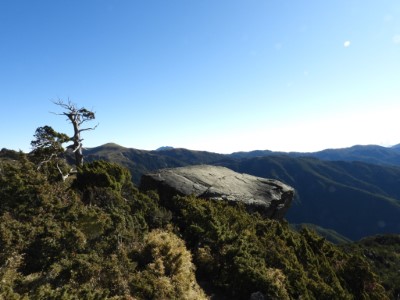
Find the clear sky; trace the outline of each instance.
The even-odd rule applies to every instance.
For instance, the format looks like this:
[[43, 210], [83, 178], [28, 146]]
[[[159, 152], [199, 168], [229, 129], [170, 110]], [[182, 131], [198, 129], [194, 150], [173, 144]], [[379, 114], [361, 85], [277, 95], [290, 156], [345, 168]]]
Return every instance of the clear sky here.
[[311, 151], [362, 144], [394, 145], [400, 142], [400, 0], [168, 0], [0, 0], [0, 92], [1, 114], [0, 147], [29, 151], [35, 128], [48, 124], [60, 132], [71, 134], [72, 130], [64, 118], [51, 113], [61, 111], [50, 101], [59, 99], [68, 100], [95, 111], [99, 127], [94, 131], [84, 133], [84, 145], [91, 148], [111, 141], [127, 147], [151, 150], [165, 145], [224, 153], [262, 149], [281, 151]]

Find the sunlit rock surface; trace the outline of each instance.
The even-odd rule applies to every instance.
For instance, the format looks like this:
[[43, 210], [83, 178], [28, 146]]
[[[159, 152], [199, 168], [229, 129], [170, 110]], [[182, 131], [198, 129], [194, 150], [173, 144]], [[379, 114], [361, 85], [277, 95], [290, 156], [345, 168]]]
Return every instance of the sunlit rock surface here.
[[161, 200], [166, 201], [176, 195], [193, 195], [200, 198], [215, 200], [224, 200], [244, 203], [248, 211], [253, 212], [258, 212], [265, 217], [270, 218], [279, 219], [283, 218], [292, 201], [294, 194], [293, 188], [279, 181], [271, 179], [267, 179], [246, 174], [241, 174], [224, 167], [205, 165], [198, 165], [185, 167], [168, 169], [163, 169], [151, 174], [146, 174], [141, 177], [140, 190], [157, 190], [160, 196]]

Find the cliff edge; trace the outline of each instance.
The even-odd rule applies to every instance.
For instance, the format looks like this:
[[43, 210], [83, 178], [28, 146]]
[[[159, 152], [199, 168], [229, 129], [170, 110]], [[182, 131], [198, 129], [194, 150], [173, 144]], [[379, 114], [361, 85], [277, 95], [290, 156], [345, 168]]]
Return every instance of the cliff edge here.
[[244, 204], [246, 208], [249, 212], [258, 212], [265, 217], [275, 219], [282, 219], [290, 205], [294, 195], [294, 189], [291, 187], [279, 181], [245, 174], [241, 174], [224, 167], [207, 165], [192, 166], [159, 170], [158, 172], [143, 175], [141, 179], [140, 190], [155, 190], [159, 193], [161, 201], [167, 201], [177, 195], [186, 196], [193, 195], [199, 198], [214, 200], [225, 200]]

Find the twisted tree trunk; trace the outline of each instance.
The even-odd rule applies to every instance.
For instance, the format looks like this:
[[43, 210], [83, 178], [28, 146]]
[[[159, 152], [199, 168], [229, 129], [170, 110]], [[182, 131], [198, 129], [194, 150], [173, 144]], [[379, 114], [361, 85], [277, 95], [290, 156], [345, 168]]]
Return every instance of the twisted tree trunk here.
[[95, 115], [94, 112], [90, 111], [83, 107], [78, 109], [75, 104], [71, 103], [72, 102], [65, 103], [60, 100], [54, 104], [58, 105], [67, 110], [68, 111], [61, 114], [67, 116], [72, 125], [73, 125], [74, 133], [70, 140], [70, 141], [74, 143], [66, 148], [70, 149], [74, 152], [75, 160], [75, 164], [77, 168], [83, 165], [83, 148], [82, 143], [83, 139], [81, 137], [81, 132], [89, 130], [94, 130], [97, 126], [92, 127], [88, 128], [81, 128], [81, 125], [85, 122], [95, 119]]

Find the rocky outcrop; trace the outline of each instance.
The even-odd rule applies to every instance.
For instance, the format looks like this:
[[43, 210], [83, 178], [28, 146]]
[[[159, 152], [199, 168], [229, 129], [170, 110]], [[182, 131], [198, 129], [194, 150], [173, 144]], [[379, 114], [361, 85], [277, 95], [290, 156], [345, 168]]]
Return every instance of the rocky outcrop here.
[[167, 201], [177, 195], [193, 195], [200, 198], [215, 200], [224, 200], [243, 203], [249, 212], [258, 212], [262, 215], [269, 218], [279, 219], [283, 218], [292, 201], [294, 194], [293, 188], [276, 180], [257, 177], [246, 174], [241, 174], [224, 167], [205, 165], [199, 165], [169, 169], [163, 169], [151, 174], [146, 174], [141, 177], [140, 190], [156, 190], [159, 194], [162, 201]]

